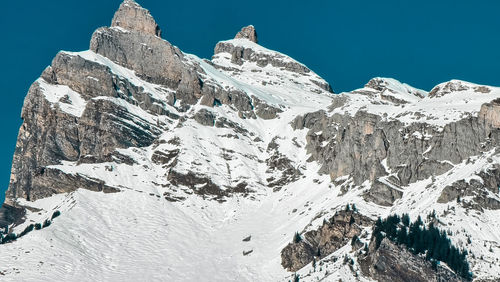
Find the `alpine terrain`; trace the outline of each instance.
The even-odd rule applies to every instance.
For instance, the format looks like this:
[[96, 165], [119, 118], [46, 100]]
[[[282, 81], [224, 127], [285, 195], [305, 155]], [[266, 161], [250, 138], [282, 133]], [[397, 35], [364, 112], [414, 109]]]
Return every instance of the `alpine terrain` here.
[[436, 85], [429, 93], [389, 78], [374, 78], [359, 89], [339, 94], [333, 93], [331, 85], [297, 60], [259, 45], [255, 27], [246, 26], [232, 39], [218, 42], [210, 60], [186, 53], [169, 43], [148, 10], [131, 0], [123, 1], [109, 26], [96, 29], [90, 41], [90, 50], [79, 52], [60, 51], [31, 87], [25, 99], [6, 200], [1, 209], [0, 281], [467, 281], [500, 281], [500, 88], [453, 80]]

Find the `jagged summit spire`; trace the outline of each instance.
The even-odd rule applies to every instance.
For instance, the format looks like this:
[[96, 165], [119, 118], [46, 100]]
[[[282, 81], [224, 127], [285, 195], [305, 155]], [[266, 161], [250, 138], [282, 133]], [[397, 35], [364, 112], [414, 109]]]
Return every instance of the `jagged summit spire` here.
[[249, 26], [244, 27], [236, 34], [235, 39], [239, 39], [242, 38], [247, 39], [255, 43], [258, 43], [258, 40], [257, 33], [253, 25], [249, 25]]
[[143, 32], [161, 37], [161, 30], [148, 10], [141, 7], [138, 3], [133, 0], [124, 0], [115, 14], [113, 18], [111, 26], [114, 27], [120, 27], [129, 30]]

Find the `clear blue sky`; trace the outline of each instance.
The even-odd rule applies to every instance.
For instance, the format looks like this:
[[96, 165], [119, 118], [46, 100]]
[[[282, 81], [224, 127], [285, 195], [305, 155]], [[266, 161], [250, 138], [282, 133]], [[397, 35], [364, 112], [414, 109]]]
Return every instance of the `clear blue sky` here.
[[[163, 37], [186, 52], [210, 59], [217, 41], [232, 38], [242, 26], [252, 24], [256, 27], [261, 45], [287, 54], [308, 66], [332, 84], [335, 93], [361, 87], [371, 78], [377, 76], [391, 77], [429, 91], [435, 84], [455, 78], [483, 84], [500, 85], [500, 1], [494, 0], [465, 1], [461, 0], [380, 1], [364, 0], [341, 1], [333, 0], [287, 1], [227, 1], [167, 1], [137, 0], [140, 4], [149, 9], [163, 30]], [[2, 29], [0, 49], [2, 56], [2, 65], [0, 79], [3, 101], [0, 105], [1, 125], [3, 137], [0, 141], [0, 202], [9, 183], [10, 167], [18, 129], [21, 123], [20, 114], [23, 100], [30, 85], [40, 74], [59, 50], [78, 51], [88, 49], [91, 34], [96, 28], [109, 24], [114, 12], [120, 4], [120, 0], [97, 0], [71, 1], [3, 1], [0, 22]]]

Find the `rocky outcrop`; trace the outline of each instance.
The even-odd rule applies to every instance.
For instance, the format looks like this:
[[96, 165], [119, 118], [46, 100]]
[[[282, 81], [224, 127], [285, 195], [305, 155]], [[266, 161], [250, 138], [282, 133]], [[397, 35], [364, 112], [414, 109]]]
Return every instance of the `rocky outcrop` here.
[[148, 34], [135, 31], [125, 32], [121, 30], [111, 28], [103, 27], [94, 32], [90, 45], [90, 49], [94, 52], [101, 55], [122, 66], [134, 70], [138, 76], [147, 81], [153, 83], [167, 86], [169, 88], [176, 90], [176, 99], [181, 100], [185, 103], [190, 104], [196, 103], [198, 98], [202, 97], [201, 90], [201, 82], [195, 69], [184, 62], [184, 55], [180, 50], [161, 38]]
[[317, 252], [311, 245], [304, 241], [301, 241], [296, 243], [292, 243], [286, 246], [281, 252], [282, 266], [289, 271], [296, 271], [300, 269], [311, 262], [314, 258]]
[[233, 187], [221, 187], [211, 181], [209, 177], [201, 175], [197, 175], [189, 171], [187, 174], [180, 173], [173, 169], [171, 169], [168, 174], [167, 178], [171, 184], [178, 187], [183, 186], [188, 188], [194, 193], [208, 199], [216, 200], [220, 202], [224, 202], [225, 198], [237, 193], [241, 194], [245, 196], [250, 192], [247, 188], [247, 183], [242, 182]]
[[369, 226], [373, 223], [370, 219], [355, 211], [339, 211], [329, 221], [325, 221], [322, 226], [315, 230], [309, 231], [303, 234], [301, 242], [293, 242], [287, 245], [281, 252], [282, 266], [290, 271], [297, 271], [312, 261], [315, 257], [320, 259], [327, 256], [349, 243], [354, 236], [360, 236], [363, 226]]
[[500, 128], [500, 99], [496, 99], [490, 103], [485, 103], [487, 104], [482, 105], [481, 109], [479, 113], [479, 121], [483, 123], [485, 127], [491, 127], [493, 131], [494, 130], [498, 131]]
[[[397, 120], [387, 120], [380, 116], [362, 111], [358, 111], [354, 116], [348, 115], [334, 114], [330, 116], [325, 111], [321, 111], [297, 117], [291, 125], [296, 129], [309, 128], [306, 148], [311, 155], [311, 159], [323, 164], [320, 172], [330, 174], [332, 181], [339, 177], [349, 176], [355, 185], [359, 185], [368, 179], [373, 187], [367, 198], [379, 204], [389, 205], [402, 194], [396, 188], [443, 173], [452, 168], [452, 164], [457, 164], [470, 157], [488, 151], [497, 146], [500, 140], [500, 134], [484, 116], [494, 117], [494, 114], [485, 114], [481, 117], [467, 117], [456, 122], [452, 122], [441, 128], [437, 128], [424, 122], [420, 123], [405, 124]], [[331, 109], [341, 106], [345, 102], [345, 97], [334, 98], [334, 104]], [[389, 177], [392, 185], [378, 181], [382, 177]], [[486, 108], [492, 108], [486, 104]]]
[[424, 98], [425, 96], [424, 91], [420, 91], [411, 87], [405, 87], [405, 85], [396, 85], [399, 84], [395, 80], [386, 78], [372, 78], [369, 82], [365, 84], [365, 88], [370, 88], [375, 90], [381, 93], [381, 98], [390, 100], [393, 99], [395, 100], [390, 101], [396, 104], [403, 104], [408, 102], [400, 97], [400, 99], [394, 97], [390, 95], [383, 95], [386, 91], [392, 94], [397, 94], [399, 90], [406, 92], [419, 98]]
[[[67, 192], [77, 188], [70, 188], [79, 184], [70, 185], [57, 182], [49, 185], [41, 184], [46, 182], [43, 172], [47, 166], [60, 164], [61, 161], [79, 161], [83, 158], [89, 159], [91, 155], [94, 162], [108, 161], [114, 158], [116, 148], [140, 147], [149, 146], [161, 132], [157, 127], [130, 112], [125, 108], [107, 99], [89, 100], [81, 117], [74, 116], [54, 106], [45, 98], [44, 89], [40, 87], [40, 83], [34, 83], [31, 88], [25, 100], [22, 114], [23, 124], [20, 129], [13, 161], [10, 185], [5, 198], [10, 199], [20, 197], [30, 200], [34, 200], [49, 196], [55, 193]], [[91, 185], [82, 184], [80, 188], [87, 188], [99, 191]], [[64, 181], [63, 176], [57, 176], [54, 180]], [[50, 185], [58, 187], [63, 190], [56, 189]]]
[[284, 112], [280, 109], [269, 105], [268, 104], [254, 96], [252, 96], [253, 102], [255, 108], [255, 112], [257, 116], [263, 119], [272, 119], [276, 118], [279, 113]]
[[[454, 201], [458, 202], [467, 208], [472, 208], [481, 211], [485, 209], [497, 210], [500, 209], [500, 202], [496, 195], [499, 191], [500, 187], [500, 165], [494, 164], [493, 166], [477, 174], [478, 177], [467, 180], [461, 180], [457, 181], [451, 185], [445, 187], [438, 199], [438, 203], [448, 203]], [[466, 197], [471, 197], [471, 200], [460, 200]]]
[[[131, 0], [124, 0], [109, 26], [100, 28], [92, 35], [90, 50], [78, 53], [60, 52], [31, 87], [25, 100], [6, 202], [0, 210], [0, 227], [35, 219], [37, 211], [23, 203], [69, 192], [63, 208], [72, 209], [79, 189], [95, 190], [95, 197], [103, 197], [103, 193], [120, 193], [117, 198], [147, 194], [155, 201], [153, 208], [173, 207], [159, 202], [165, 200], [176, 202], [177, 213], [173, 216], [190, 214], [190, 209], [199, 207], [204, 227], [212, 228], [200, 242], [211, 238], [209, 233], [219, 234], [232, 224], [255, 223], [251, 213], [255, 207], [261, 216], [268, 207], [272, 216], [277, 215], [288, 231], [293, 222], [310, 222], [298, 238], [281, 250], [282, 267], [294, 272], [317, 260], [326, 278], [338, 259], [337, 254], [346, 252], [352, 239], [352, 253], [344, 255], [344, 261], [356, 276], [358, 264], [349, 255], [358, 256], [363, 273], [371, 278], [384, 281], [434, 281], [439, 276], [454, 282], [454, 275], [441, 268], [436, 275], [427, 262], [385, 239], [377, 250], [371, 244], [368, 251], [360, 250], [373, 222], [367, 217], [349, 209], [338, 212], [313, 231], [309, 227], [350, 199], [363, 204], [363, 199], [387, 207], [397, 203], [394, 209], [376, 207], [366, 202], [372, 218], [388, 211], [401, 211], [407, 204], [424, 210], [433, 208], [433, 201], [415, 202], [426, 196], [425, 191], [404, 195], [410, 183], [430, 179], [453, 168], [457, 170], [473, 155], [488, 154], [498, 162], [498, 148], [500, 137], [500, 104], [495, 88], [454, 81], [437, 86], [430, 94], [431, 99], [466, 91], [489, 102], [470, 111], [452, 111], [453, 122], [424, 114], [422, 108], [413, 111], [414, 100], [427, 99], [425, 92], [387, 78], [373, 78], [361, 89], [348, 94], [330, 95], [331, 86], [305, 66], [285, 55], [260, 46], [254, 26], [244, 27], [234, 39], [217, 43], [212, 61], [186, 54], [161, 37], [161, 30], [149, 12]], [[469, 179], [459, 179], [445, 187], [431, 187], [442, 190], [438, 203], [459, 202], [463, 208], [499, 210], [500, 167], [492, 160], [486, 169]], [[244, 256], [260, 255], [259, 246], [249, 246], [250, 236], [243, 240], [248, 247], [242, 249]], [[316, 176], [317, 166], [306, 162], [320, 163], [319, 173], [330, 175], [332, 184]], [[280, 209], [300, 205], [305, 210], [288, 214]], [[485, 225], [475, 217], [466, 218], [479, 227], [474, 230], [484, 230]], [[225, 223], [210, 227], [208, 220], [213, 217]], [[296, 191], [297, 185], [310, 185], [313, 189]], [[214, 210], [234, 207], [230, 215]], [[188, 225], [197, 227], [198, 217], [194, 215]], [[298, 112], [305, 113], [319, 108], [324, 110], [304, 114], [292, 120]], [[226, 204], [202, 204], [203, 200], [230, 203]], [[78, 202], [93, 201], [86, 193]], [[447, 222], [454, 228], [457, 221], [453, 218]], [[277, 242], [266, 242], [274, 251]], [[264, 242], [261, 235], [251, 244]], [[119, 205], [108, 210], [112, 213], [120, 210]], [[127, 225], [131, 222], [128, 216], [122, 218]], [[302, 132], [290, 132], [290, 120], [293, 128]], [[278, 238], [280, 226], [271, 238]], [[151, 202], [141, 200], [145, 209]], [[492, 254], [495, 245], [488, 242]], [[417, 117], [405, 120], [407, 114]]]
[[17, 225], [23, 222], [26, 210], [23, 208], [14, 206], [4, 203], [0, 208], [0, 228], [4, 229], [5, 228], [12, 224]]
[[103, 180], [96, 179], [83, 175], [66, 173], [58, 169], [48, 168], [41, 168], [39, 172], [32, 180], [30, 192], [30, 199], [35, 200], [48, 197], [57, 194], [71, 192], [81, 188], [97, 192], [112, 193], [119, 192], [120, 189], [106, 185]]
[[255, 43], [258, 43], [257, 33], [253, 25], [249, 25], [249, 26], [244, 27], [236, 34], [235, 39], [247, 39]]
[[160, 37], [161, 35], [161, 30], [151, 15], [149, 11], [143, 8], [133, 0], [125, 0], [120, 6], [118, 10], [113, 17], [111, 26], [123, 28], [127, 30], [136, 31], [143, 33], [154, 35]]
[[375, 203], [382, 206], [391, 206], [395, 201], [403, 196], [403, 191], [394, 185], [389, 183], [386, 178], [383, 182], [379, 180], [374, 180], [371, 186], [370, 190], [364, 195], [364, 199]]
[[201, 109], [194, 115], [194, 119], [199, 123], [206, 126], [214, 126], [216, 117], [214, 113], [206, 109]]
[[470, 89], [469, 85], [466, 84], [461, 81], [456, 80], [452, 80], [452, 81], [438, 85], [432, 89], [429, 93], [429, 97], [432, 98], [437, 97], [435, 98], [448, 94], [452, 92], [461, 91], [465, 91]]
[[[240, 66], [245, 62], [253, 62], [260, 67], [265, 67], [268, 65], [285, 70], [301, 74], [307, 74], [312, 72], [307, 67], [280, 53], [268, 50], [258, 45], [257, 44], [257, 34], [253, 26], [249, 26], [243, 28], [236, 36], [234, 40], [224, 41], [217, 43], [214, 52], [214, 57], [218, 54], [223, 53], [227, 53], [231, 55], [231, 63]], [[327, 83], [320, 82], [312, 79], [311, 82], [316, 84], [320, 87], [327, 91], [332, 92], [330, 85]], [[215, 67], [223, 69], [227, 67], [215, 65]]]
[[302, 174], [299, 169], [294, 166], [293, 162], [284, 155], [279, 152], [279, 146], [276, 141], [278, 137], [276, 137], [268, 144], [267, 151], [271, 156], [266, 160], [267, 168], [266, 173], [271, 175], [266, 179], [268, 187], [273, 188], [274, 191], [278, 191], [285, 185], [295, 181], [299, 179]]
[[237, 65], [242, 65], [246, 61], [250, 62], [254, 62], [260, 67], [264, 67], [269, 64], [275, 67], [282, 68], [288, 71], [294, 72], [302, 74], [309, 73], [310, 71], [307, 67], [299, 63], [290, 60], [282, 54], [277, 53], [273, 54], [268, 52], [261, 52], [250, 47], [246, 47], [242, 45], [236, 45], [231, 41], [224, 41], [220, 42], [216, 45], [214, 54], [222, 53], [222, 52], [231, 54], [231, 62]]
[[478, 85], [458, 80], [452, 80], [446, 83], [442, 83], [434, 87], [429, 93], [429, 98], [437, 98], [455, 92], [467, 91], [471, 91], [475, 93], [482, 93], [486, 94], [491, 92], [490, 88], [486, 86]]
[[431, 263], [420, 257], [413, 254], [402, 247], [396, 245], [386, 238], [381, 241], [380, 247], [376, 248], [374, 239], [369, 246], [368, 253], [357, 259], [363, 274], [377, 281], [389, 281], [402, 282], [409, 281], [424, 282], [433, 281], [437, 282], [442, 281], [463, 281], [457, 276], [446, 268], [439, 266], [437, 270], [433, 269]]

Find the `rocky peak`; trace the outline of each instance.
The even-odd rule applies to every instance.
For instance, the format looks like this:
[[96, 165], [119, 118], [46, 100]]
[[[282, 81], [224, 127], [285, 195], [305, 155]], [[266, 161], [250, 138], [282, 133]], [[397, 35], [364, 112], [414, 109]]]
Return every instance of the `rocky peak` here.
[[133, 0], [124, 0], [115, 14], [113, 18], [111, 26], [123, 28], [129, 30], [150, 34], [160, 37], [161, 35], [161, 30], [148, 10], [141, 7], [138, 3]]
[[[397, 94], [395, 93], [404, 94], [408, 94], [412, 96], [415, 96], [419, 98], [424, 98], [427, 94], [425, 91], [412, 87], [404, 83], [402, 83], [395, 79], [389, 78], [376, 77], [372, 79], [366, 84], [365, 83], [365, 88], [369, 88], [377, 91], [382, 93], [383, 92], [388, 91], [388, 93]], [[404, 98], [403, 96], [399, 98]], [[405, 100], [407, 99], [402, 99]]]
[[255, 43], [258, 43], [258, 40], [257, 33], [253, 25], [249, 25], [249, 26], [244, 27], [236, 34], [235, 39], [247, 39]]
[[471, 83], [459, 80], [450, 80], [452, 81], [442, 83], [434, 87], [429, 93], [429, 97], [432, 98], [437, 97], [441, 97], [448, 94], [456, 92], [470, 91], [472, 93], [487, 94], [492, 91], [490, 87]]

